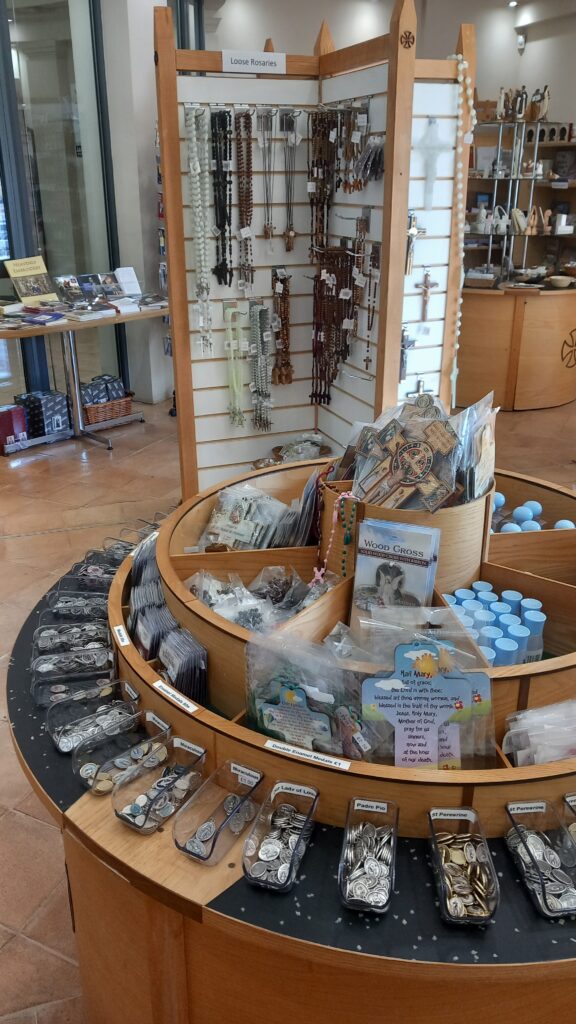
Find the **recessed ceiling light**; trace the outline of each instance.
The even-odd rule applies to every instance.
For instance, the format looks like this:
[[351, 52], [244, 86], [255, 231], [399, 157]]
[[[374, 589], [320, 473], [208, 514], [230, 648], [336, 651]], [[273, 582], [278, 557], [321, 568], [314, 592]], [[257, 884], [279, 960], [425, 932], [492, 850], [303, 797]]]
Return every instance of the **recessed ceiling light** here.
[[515, 8], [517, 5], [518, 7], [518, 0], [508, 0], [508, 6], [512, 8]]

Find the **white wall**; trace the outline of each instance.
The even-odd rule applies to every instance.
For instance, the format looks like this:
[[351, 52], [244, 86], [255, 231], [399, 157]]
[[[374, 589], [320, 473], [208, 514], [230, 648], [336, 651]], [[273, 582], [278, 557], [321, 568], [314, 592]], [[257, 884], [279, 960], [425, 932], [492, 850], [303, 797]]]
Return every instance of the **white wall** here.
[[[158, 247], [156, 209], [156, 176], [155, 153], [156, 100], [154, 67], [153, 6], [165, 6], [165, 0], [101, 0], [115, 188], [122, 265], [133, 265], [144, 289], [158, 291]], [[128, 349], [131, 383], [138, 399], [149, 402], [158, 402], [169, 396], [172, 390], [172, 360], [163, 353], [163, 328], [160, 318], [127, 327]]]

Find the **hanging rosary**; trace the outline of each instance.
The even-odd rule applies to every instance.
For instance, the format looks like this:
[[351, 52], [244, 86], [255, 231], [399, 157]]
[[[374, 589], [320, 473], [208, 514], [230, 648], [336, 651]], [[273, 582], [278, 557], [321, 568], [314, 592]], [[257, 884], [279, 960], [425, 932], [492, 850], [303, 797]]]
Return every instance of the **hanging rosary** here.
[[299, 137], [296, 132], [296, 117], [300, 115], [292, 111], [283, 114], [284, 142], [283, 146], [285, 190], [286, 220], [284, 235], [285, 251], [293, 251], [296, 234], [294, 227], [294, 199], [296, 152]]
[[377, 294], [380, 280], [380, 264], [381, 248], [380, 243], [372, 243], [372, 246], [369, 258], [367, 294], [367, 320], [366, 347], [364, 359], [364, 366], [367, 371], [372, 361], [370, 345], [375, 319]]
[[264, 207], [264, 225], [263, 230], [264, 238], [268, 240], [272, 239], [274, 231], [273, 217], [275, 160], [274, 119], [278, 111], [268, 108], [257, 112], [257, 122], [259, 137], [259, 144], [262, 150], [263, 172]]
[[201, 354], [212, 353], [212, 316], [209, 298], [210, 288], [210, 271], [208, 257], [208, 212], [211, 205], [210, 198], [209, 151], [208, 136], [208, 119], [206, 109], [185, 105], [185, 127], [187, 139], [187, 148], [195, 255], [196, 290], [200, 335]]
[[[456, 407], [456, 387], [458, 372], [457, 358], [462, 319], [462, 289], [464, 281], [464, 247], [466, 215], [463, 153], [465, 145], [470, 145], [473, 141], [473, 133], [477, 123], [477, 116], [474, 106], [474, 94], [472, 80], [468, 72], [469, 65], [461, 53], [452, 56], [457, 62], [457, 79], [459, 92], [457, 116], [456, 149], [457, 208], [456, 212], [458, 239], [458, 258], [460, 262], [460, 286], [458, 294], [458, 305], [456, 317], [454, 351], [451, 375], [451, 406]], [[464, 134], [464, 110], [466, 104], [469, 124], [468, 131]]]
[[340, 147], [342, 151], [341, 164], [341, 173], [337, 180], [337, 187], [342, 186], [345, 193], [353, 193], [361, 190], [364, 184], [363, 180], [357, 173], [357, 166], [369, 139], [368, 132], [368, 124], [369, 108], [367, 104], [360, 108], [350, 106], [341, 111], [340, 118]]
[[351, 256], [347, 250], [341, 247], [331, 247], [322, 252], [320, 271], [314, 278], [313, 303], [313, 331], [312, 348], [313, 358], [311, 404], [328, 405], [331, 399], [331, 386], [339, 371], [341, 363], [348, 359], [350, 334], [354, 329], [354, 300]]
[[231, 222], [232, 194], [232, 115], [229, 109], [219, 109], [211, 113], [212, 157], [212, 163], [216, 248], [216, 264], [213, 271], [220, 285], [231, 286], [233, 277]]
[[242, 290], [249, 289], [253, 283], [254, 275], [252, 245], [253, 187], [252, 164], [252, 116], [249, 110], [235, 113], [235, 135], [237, 152], [238, 195], [239, 217], [239, 231], [238, 235], [240, 244], [238, 287]]
[[256, 429], [267, 432], [271, 430], [271, 421], [270, 412], [272, 403], [271, 396], [271, 383], [272, 371], [270, 351], [271, 347], [272, 333], [270, 325], [270, 313], [267, 307], [258, 303], [252, 303], [249, 314], [250, 338], [250, 345], [249, 349], [251, 358], [250, 372], [251, 380], [249, 386], [252, 396], [253, 414], [252, 419], [253, 425]]
[[285, 268], [272, 268], [273, 310], [272, 327], [276, 340], [276, 348], [275, 363], [272, 373], [272, 383], [276, 385], [293, 383], [293, 368], [291, 363], [290, 344], [290, 325], [289, 318], [290, 294], [289, 277]]
[[232, 424], [239, 426], [244, 424], [245, 418], [242, 406], [242, 395], [244, 386], [242, 365], [243, 355], [248, 348], [248, 343], [242, 340], [242, 329], [238, 318], [243, 315], [233, 307], [227, 307], [224, 315], [225, 325], [225, 344], [228, 366], [229, 414]]
[[311, 236], [310, 257], [311, 261], [319, 259], [328, 242], [328, 220], [334, 192], [334, 180], [337, 154], [338, 124], [338, 112], [334, 110], [316, 110], [308, 113], [308, 176], [307, 189], [309, 196], [311, 212]]

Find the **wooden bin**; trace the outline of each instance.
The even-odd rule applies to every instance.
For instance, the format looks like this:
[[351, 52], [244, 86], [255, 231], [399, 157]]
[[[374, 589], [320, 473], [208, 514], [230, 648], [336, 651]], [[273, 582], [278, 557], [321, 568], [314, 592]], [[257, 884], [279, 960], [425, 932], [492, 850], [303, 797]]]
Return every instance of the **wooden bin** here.
[[[490, 530], [493, 489], [483, 497], [466, 504], [438, 510], [434, 513], [385, 508], [356, 501], [356, 523], [370, 518], [442, 529], [435, 588], [442, 592], [450, 592], [459, 587], [466, 586], [479, 577], [480, 564], [487, 559]], [[345, 530], [340, 516], [335, 524], [331, 544], [330, 542], [336, 503], [342, 494], [350, 489], [350, 482], [326, 482], [323, 487], [323, 507], [321, 525], [321, 561], [327, 558], [327, 568], [340, 575], [350, 576], [354, 573], [357, 529], [353, 531], [352, 542], [344, 544]], [[344, 518], [349, 523], [353, 499], [344, 499]]]

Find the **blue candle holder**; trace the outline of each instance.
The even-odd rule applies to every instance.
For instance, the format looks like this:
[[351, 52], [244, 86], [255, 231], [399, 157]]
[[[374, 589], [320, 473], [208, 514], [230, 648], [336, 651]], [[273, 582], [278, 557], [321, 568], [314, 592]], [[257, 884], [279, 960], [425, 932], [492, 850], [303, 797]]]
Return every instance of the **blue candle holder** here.
[[518, 644], [513, 640], [509, 638], [501, 638], [495, 640], [494, 646], [495, 654], [495, 658], [494, 665], [497, 666], [518, 664]]
[[497, 627], [493, 626], [482, 627], [480, 631], [480, 638], [482, 642], [482, 645], [494, 648], [494, 644], [497, 639], [501, 639], [503, 636], [503, 631]]
[[490, 609], [498, 618], [502, 615], [507, 615], [511, 613], [511, 606], [505, 602], [496, 602], [490, 605]]
[[505, 602], [510, 605], [512, 614], [517, 615], [520, 613], [520, 603], [523, 598], [523, 594], [514, 590], [506, 590], [502, 592], [501, 599]]
[[485, 658], [489, 663], [491, 667], [494, 663], [496, 654], [494, 649], [483, 645], [479, 645], [479, 649]]

